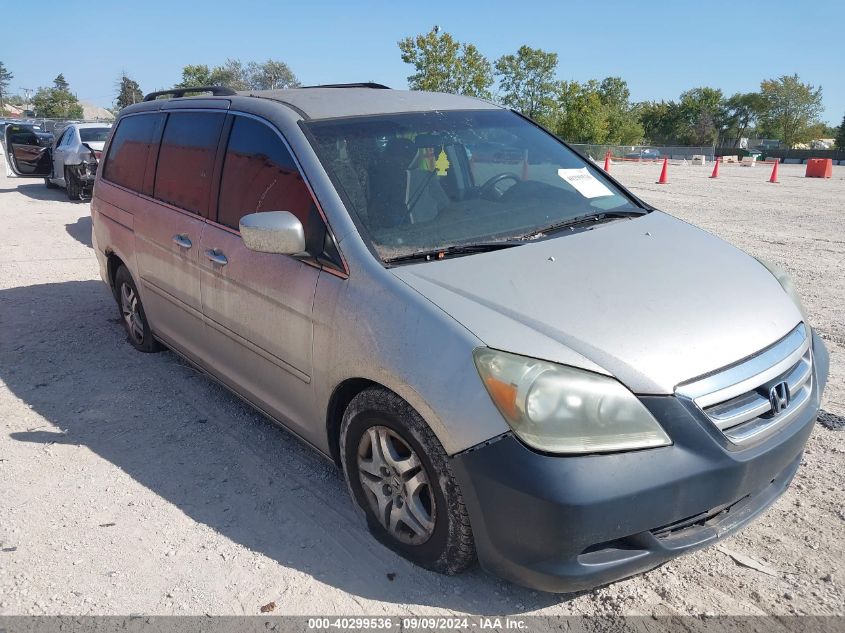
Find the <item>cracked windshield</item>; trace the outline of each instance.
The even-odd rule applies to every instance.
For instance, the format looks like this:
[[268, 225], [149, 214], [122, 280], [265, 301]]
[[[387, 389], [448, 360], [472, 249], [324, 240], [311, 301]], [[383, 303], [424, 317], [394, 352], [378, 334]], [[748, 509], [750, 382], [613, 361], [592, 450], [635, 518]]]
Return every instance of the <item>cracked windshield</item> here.
[[538, 127], [511, 112], [482, 110], [416, 113], [364, 117], [308, 123], [321, 159], [346, 198], [346, 202], [383, 261], [389, 261], [448, 248], [473, 247], [544, 237], [543, 232], [571, 219], [610, 212], [637, 214], [643, 211], [586, 161]]

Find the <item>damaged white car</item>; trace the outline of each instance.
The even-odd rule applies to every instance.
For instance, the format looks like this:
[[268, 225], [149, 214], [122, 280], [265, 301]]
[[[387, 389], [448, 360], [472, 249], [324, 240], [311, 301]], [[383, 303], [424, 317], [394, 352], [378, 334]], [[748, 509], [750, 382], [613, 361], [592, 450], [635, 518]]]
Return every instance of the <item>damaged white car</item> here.
[[90, 197], [98, 165], [104, 145], [112, 126], [108, 123], [75, 123], [67, 126], [60, 134], [52, 147], [52, 174], [44, 179], [47, 188], [60, 187], [65, 188], [69, 199], [74, 200]]

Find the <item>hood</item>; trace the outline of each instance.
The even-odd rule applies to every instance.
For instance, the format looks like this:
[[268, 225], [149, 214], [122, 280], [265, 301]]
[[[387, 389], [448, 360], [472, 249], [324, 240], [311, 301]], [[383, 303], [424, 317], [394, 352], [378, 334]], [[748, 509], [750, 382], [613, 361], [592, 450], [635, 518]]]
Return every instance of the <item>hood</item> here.
[[593, 229], [493, 252], [392, 268], [392, 273], [444, 310], [489, 347], [613, 375], [637, 394], [670, 394], [677, 384], [728, 365], [753, 354], [782, 338], [802, 320], [801, 313], [770, 272], [753, 258], [711, 234], [658, 211], [644, 216], [597, 225]]

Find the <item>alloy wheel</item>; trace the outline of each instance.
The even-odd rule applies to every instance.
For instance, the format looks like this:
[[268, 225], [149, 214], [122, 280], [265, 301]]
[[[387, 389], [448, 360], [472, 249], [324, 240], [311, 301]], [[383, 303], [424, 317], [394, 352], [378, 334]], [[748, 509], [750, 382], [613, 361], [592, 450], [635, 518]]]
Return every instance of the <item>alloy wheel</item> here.
[[122, 283], [120, 291], [121, 305], [121, 313], [126, 324], [128, 333], [136, 344], [142, 344], [144, 339], [144, 322], [140, 312], [140, 304], [136, 293], [134, 289], [126, 283]]
[[406, 441], [393, 430], [384, 426], [372, 426], [362, 435], [358, 449], [357, 460], [360, 482], [371, 509], [381, 524], [391, 536], [404, 543], [418, 545], [428, 540], [434, 532], [436, 517], [435, 499], [428, 475], [418, 456]]

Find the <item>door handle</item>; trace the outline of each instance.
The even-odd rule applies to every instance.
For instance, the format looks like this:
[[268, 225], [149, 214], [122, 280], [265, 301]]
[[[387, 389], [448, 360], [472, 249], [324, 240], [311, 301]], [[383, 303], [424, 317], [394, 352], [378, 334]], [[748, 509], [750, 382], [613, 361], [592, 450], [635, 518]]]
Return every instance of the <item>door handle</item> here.
[[207, 258], [211, 261], [216, 264], [223, 265], [227, 265], [228, 261], [227, 257], [216, 249], [212, 249], [205, 252]]
[[180, 247], [184, 249], [190, 249], [192, 246], [192, 242], [186, 235], [178, 234], [173, 236], [172, 240]]

